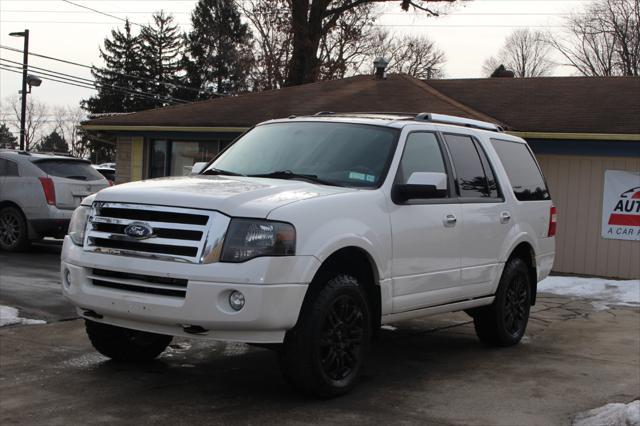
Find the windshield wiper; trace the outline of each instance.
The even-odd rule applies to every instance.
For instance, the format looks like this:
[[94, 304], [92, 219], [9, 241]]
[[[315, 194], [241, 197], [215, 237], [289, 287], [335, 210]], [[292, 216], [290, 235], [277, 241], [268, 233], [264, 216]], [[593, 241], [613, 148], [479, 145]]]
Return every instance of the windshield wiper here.
[[263, 174], [257, 174], [247, 175], [250, 177], [261, 177], [265, 178], [286, 179], [297, 179], [306, 180], [311, 182], [320, 184], [324, 185], [337, 186], [343, 186], [333, 182], [328, 181], [318, 178], [318, 175], [308, 174], [296, 173], [289, 170], [282, 170]]
[[246, 176], [243, 174], [234, 172], [215, 168], [210, 168], [201, 173], [203, 175], [219, 175], [238, 176]]

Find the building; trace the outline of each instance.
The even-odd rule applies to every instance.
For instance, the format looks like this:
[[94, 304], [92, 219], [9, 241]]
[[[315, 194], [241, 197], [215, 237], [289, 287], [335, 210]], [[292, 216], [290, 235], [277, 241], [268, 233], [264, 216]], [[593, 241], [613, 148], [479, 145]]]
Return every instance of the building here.
[[458, 79], [422, 81], [405, 75], [391, 75], [384, 79], [367, 76], [354, 77], [157, 109], [91, 120], [83, 124], [86, 130], [111, 133], [117, 140], [117, 183], [161, 176], [188, 174], [193, 163], [210, 159], [253, 125], [265, 120], [293, 115], [307, 115], [322, 111], [346, 112], [369, 111], [402, 111], [443, 113], [498, 123], [514, 134], [524, 137], [537, 155], [558, 209], [559, 221], [555, 272], [625, 278], [640, 278], [640, 223], [637, 235], [620, 239], [604, 233], [605, 170], [624, 171], [640, 184], [640, 77], [587, 78], [583, 77]]

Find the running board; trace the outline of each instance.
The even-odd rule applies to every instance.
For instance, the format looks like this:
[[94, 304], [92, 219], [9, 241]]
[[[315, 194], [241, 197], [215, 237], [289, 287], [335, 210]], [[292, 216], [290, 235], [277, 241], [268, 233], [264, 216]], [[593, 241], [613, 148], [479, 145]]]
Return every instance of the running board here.
[[390, 323], [438, 314], [443, 313], [459, 311], [481, 306], [491, 305], [495, 297], [491, 296], [469, 300], [436, 306], [397, 313], [383, 315], [381, 319], [382, 324]]

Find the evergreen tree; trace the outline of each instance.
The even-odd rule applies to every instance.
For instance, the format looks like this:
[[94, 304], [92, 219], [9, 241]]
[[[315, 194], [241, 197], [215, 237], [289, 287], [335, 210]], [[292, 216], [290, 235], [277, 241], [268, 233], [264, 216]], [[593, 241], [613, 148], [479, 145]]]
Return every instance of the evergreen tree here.
[[148, 102], [149, 107], [161, 107], [171, 103], [171, 98], [177, 93], [174, 84], [178, 83], [178, 73], [180, 69], [180, 58], [182, 43], [182, 37], [177, 26], [174, 22], [172, 15], [166, 15], [163, 10], [154, 14], [152, 24], [143, 27], [140, 35], [145, 83], [147, 87], [145, 91], [154, 94], [155, 99]]
[[38, 151], [50, 152], [63, 153], [68, 153], [69, 148], [67, 143], [65, 139], [55, 130], [48, 135], [44, 137], [38, 145]]
[[[246, 90], [248, 75], [251, 69], [253, 59], [251, 51], [252, 37], [247, 24], [241, 22], [241, 15], [234, 0], [199, 0], [191, 16], [192, 30], [185, 38], [186, 52], [184, 59], [184, 65], [186, 72], [185, 80], [187, 85], [207, 92], [228, 93], [234, 94]], [[207, 97], [201, 94], [200, 98]]]
[[0, 148], [13, 149], [17, 148], [17, 138], [10, 131], [4, 122], [3, 122], [0, 126]]
[[103, 68], [94, 68], [92, 71], [98, 91], [96, 95], [82, 102], [83, 108], [92, 113], [123, 112], [133, 112], [148, 108], [148, 100], [136, 93], [145, 91], [145, 86], [139, 77], [142, 76], [140, 41], [139, 36], [132, 35], [130, 23], [126, 20], [123, 32], [119, 29], [111, 30], [111, 37], [104, 40], [104, 48], [100, 48], [100, 56], [106, 64]]

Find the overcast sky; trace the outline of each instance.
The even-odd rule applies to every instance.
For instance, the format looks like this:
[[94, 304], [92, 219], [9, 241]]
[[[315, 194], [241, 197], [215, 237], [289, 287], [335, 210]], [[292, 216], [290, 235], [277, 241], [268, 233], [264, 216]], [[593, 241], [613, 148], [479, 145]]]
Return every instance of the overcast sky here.
[[[481, 77], [481, 67], [484, 60], [498, 51], [504, 40], [514, 29], [525, 27], [559, 33], [563, 18], [569, 13], [585, 6], [589, 0], [475, 0], [458, 2], [445, 17], [431, 18], [422, 13], [403, 13], [397, 3], [384, 6], [377, 24], [397, 33], [428, 34], [447, 55], [445, 71], [448, 78], [466, 78]], [[97, 50], [112, 28], [123, 26], [121, 21], [67, 3], [61, 0], [0, 0], [0, 45], [22, 49], [23, 39], [10, 37], [8, 33], [28, 28], [30, 32], [30, 51], [87, 65], [101, 65]], [[128, 17], [132, 22], [143, 24], [148, 22], [152, 13], [160, 9], [173, 14], [184, 31], [189, 29], [190, 14], [196, 0], [73, 0], [73, 2], [122, 18]], [[51, 81], [43, 81], [42, 86], [33, 89], [32, 96], [49, 105], [76, 105], [94, 91]], [[91, 78], [89, 69], [31, 56], [28, 62], [32, 65], [85, 78]], [[17, 95], [21, 82], [21, 75], [0, 69], [0, 98], [5, 110], [7, 97]], [[23, 54], [0, 48], [0, 58], [21, 63]], [[575, 71], [566, 67], [558, 67], [555, 75], [571, 75]]]

